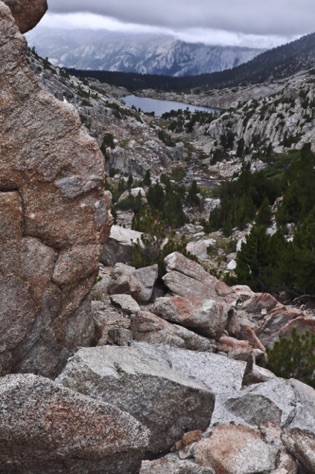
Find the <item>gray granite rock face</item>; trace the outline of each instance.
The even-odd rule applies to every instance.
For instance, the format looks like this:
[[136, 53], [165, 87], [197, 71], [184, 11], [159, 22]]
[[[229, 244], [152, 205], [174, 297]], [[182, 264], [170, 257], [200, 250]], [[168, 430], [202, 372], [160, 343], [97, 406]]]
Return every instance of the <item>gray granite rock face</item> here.
[[70, 360], [57, 381], [67, 387], [92, 397], [112, 404], [123, 410], [128, 412], [148, 428], [151, 432], [149, 450], [154, 453], [162, 452], [170, 448], [187, 431], [195, 429], [205, 430], [210, 421], [214, 405], [214, 396], [203, 383], [197, 381], [173, 368], [171, 362], [158, 357], [152, 345], [152, 352], [143, 353], [136, 345], [132, 347], [102, 347], [87, 349], [80, 349]]
[[241, 390], [242, 386], [242, 382], [246, 367], [246, 363], [242, 361], [236, 361], [227, 357], [222, 355], [204, 352], [198, 352], [186, 350], [160, 345], [155, 346], [143, 343], [132, 343], [133, 347], [137, 348], [142, 358], [151, 357], [160, 362], [169, 364], [177, 372], [187, 377], [190, 377], [198, 383], [202, 383], [212, 392], [216, 395], [231, 390]]

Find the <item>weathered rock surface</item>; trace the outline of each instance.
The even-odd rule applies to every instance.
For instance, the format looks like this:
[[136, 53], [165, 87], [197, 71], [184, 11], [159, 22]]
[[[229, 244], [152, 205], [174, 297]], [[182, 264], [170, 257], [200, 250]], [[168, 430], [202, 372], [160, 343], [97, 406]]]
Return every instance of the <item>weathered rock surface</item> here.
[[208, 299], [215, 299], [220, 302], [220, 297], [224, 298], [225, 302], [234, 302], [236, 296], [232, 288], [228, 287], [225, 283], [219, 280], [207, 272], [197, 263], [188, 259], [178, 252], [174, 252], [165, 258], [165, 263], [167, 272], [163, 279], [167, 287], [176, 295], [191, 298], [195, 298], [203, 300]]
[[189, 460], [181, 460], [174, 456], [170, 455], [165, 457], [154, 461], [143, 461], [141, 467], [140, 474], [215, 474], [214, 470], [208, 467], [204, 467], [200, 466], [193, 462]]
[[153, 344], [162, 344], [198, 351], [212, 351], [216, 348], [214, 342], [191, 331], [181, 326], [170, 323], [148, 311], [141, 311], [131, 317], [131, 325], [132, 339], [136, 341], [145, 342]]
[[105, 246], [103, 247], [102, 252], [100, 257], [100, 261], [105, 265], [113, 266], [118, 262], [128, 264], [131, 262], [133, 255], [133, 244], [139, 240], [141, 242], [142, 233], [140, 232], [125, 228], [117, 225], [113, 225], [110, 230], [110, 234]]
[[242, 382], [246, 367], [246, 363], [241, 361], [237, 361], [218, 354], [190, 351], [161, 345], [157, 346], [143, 343], [132, 343], [132, 347], [136, 347], [141, 354], [143, 359], [147, 357], [151, 357], [163, 364], [170, 364], [175, 371], [192, 378], [198, 382], [208, 387], [208, 389], [216, 395], [231, 390], [240, 390], [242, 386]]
[[[89, 295], [98, 267], [99, 246], [104, 242], [107, 232], [108, 214], [103, 191], [103, 157], [98, 148], [96, 142], [83, 131], [79, 117], [72, 107], [63, 104], [41, 89], [26, 63], [26, 42], [19, 32], [9, 9], [4, 3], [0, 2], [0, 47], [1, 61], [0, 88], [2, 92], [0, 102], [0, 221], [0, 299], [1, 303], [0, 374], [4, 374], [12, 370], [33, 372], [52, 377], [57, 374], [74, 348], [79, 345], [89, 345], [94, 338], [94, 328], [90, 308]], [[21, 23], [28, 17], [33, 18], [33, 5], [36, 11], [45, 2], [29, 1], [17, 1], [10, 4], [23, 9]]]
[[276, 467], [276, 454], [277, 450], [273, 447], [266, 444], [258, 431], [241, 425], [237, 426], [231, 425], [218, 425], [213, 430], [210, 438], [206, 438], [197, 443], [194, 448], [194, 456], [197, 464], [207, 467], [213, 468], [216, 473], [233, 474], [251, 474], [265, 472], [269, 472]]
[[47, 0], [3, 0], [10, 8], [21, 33], [25, 33], [36, 26], [47, 10]]
[[140, 307], [136, 301], [128, 294], [113, 294], [115, 295], [111, 295], [110, 299], [113, 304], [127, 314], [131, 314], [136, 313], [140, 311]]
[[140, 300], [141, 287], [140, 283], [134, 274], [136, 269], [134, 267], [121, 263], [117, 263], [113, 269], [111, 281], [108, 287], [109, 294], [123, 294], [132, 296], [136, 300]]
[[130, 413], [151, 431], [149, 451], [156, 453], [169, 449], [187, 430], [198, 429], [204, 430], [209, 424], [214, 404], [214, 396], [203, 383], [196, 381], [173, 369], [169, 361], [157, 359], [153, 348], [147, 356], [136, 346], [130, 347], [101, 347], [89, 349], [80, 349], [69, 361], [58, 381], [67, 387], [103, 401], [107, 401], [121, 409]]
[[158, 266], [157, 264], [146, 267], [143, 267], [136, 270], [134, 267], [121, 263], [117, 263], [113, 269], [112, 278], [109, 284], [108, 289], [109, 294], [129, 294], [136, 300], [139, 302], [148, 302], [151, 298], [156, 280], [158, 276]]
[[0, 379], [0, 438], [1, 442], [0, 459], [0, 470], [2, 474], [14, 474], [18, 472], [25, 474], [66, 474], [74, 472], [81, 474], [97, 473], [120, 474], [133, 474], [139, 472], [142, 457], [148, 443], [148, 431], [135, 419], [117, 408], [81, 395], [52, 382], [48, 379], [30, 374], [24, 375], [9, 375]]
[[193, 329], [205, 336], [212, 338], [220, 338], [227, 327], [230, 307], [226, 304], [217, 302], [213, 299], [198, 299], [194, 297], [186, 298], [182, 296], [174, 296], [170, 297], [165, 297], [157, 299], [153, 306], [152, 311], [161, 317], [169, 321], [183, 326], [187, 328]]
[[294, 457], [294, 458], [298, 459], [303, 469], [303, 474], [311, 474], [315, 472], [315, 435], [312, 433], [295, 428], [296, 429], [286, 429], [283, 434], [281, 438], [284, 444], [289, 451]]
[[296, 406], [295, 415], [293, 419], [290, 424], [290, 428], [299, 428], [311, 432], [315, 437], [315, 390], [309, 386], [295, 379], [290, 379], [290, 384], [295, 394], [296, 400]]

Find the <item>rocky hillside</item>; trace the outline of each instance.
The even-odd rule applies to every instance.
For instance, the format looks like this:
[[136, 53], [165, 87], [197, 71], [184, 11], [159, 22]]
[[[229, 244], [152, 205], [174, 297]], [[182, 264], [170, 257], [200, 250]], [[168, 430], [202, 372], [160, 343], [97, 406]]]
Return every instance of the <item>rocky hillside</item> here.
[[[249, 163], [252, 171], [264, 171], [266, 176], [280, 174], [292, 160], [294, 153], [306, 143], [314, 143], [313, 130], [313, 109], [314, 85], [312, 72], [299, 73], [289, 78], [260, 85], [214, 90], [209, 93], [188, 94], [162, 93], [151, 90], [141, 94], [158, 98], [223, 108], [219, 117], [207, 114], [175, 113], [158, 119], [127, 107], [118, 99], [128, 91], [91, 80], [80, 80], [51, 65], [46, 61], [30, 54], [30, 62], [44, 87], [49, 90], [59, 99], [72, 103], [79, 111], [82, 120], [90, 134], [96, 138], [104, 154], [108, 185], [113, 193], [117, 222], [131, 227], [134, 210], [139, 211], [136, 194], [139, 187], [145, 199], [145, 194], [148, 190], [148, 183], [143, 187], [142, 181], [147, 173], [151, 174], [152, 184], [163, 175], [168, 179], [177, 181], [172, 190], [179, 195], [186, 217], [179, 211], [176, 218], [178, 225], [191, 222], [178, 231], [188, 240], [188, 249], [210, 267], [224, 272], [235, 258], [235, 247], [221, 233], [211, 232], [199, 224], [209, 220], [209, 215], [220, 202], [217, 189], [222, 182], [240, 173], [244, 162]], [[188, 191], [194, 180], [198, 186], [199, 197], [192, 202], [188, 197]], [[240, 231], [236, 228], [232, 237], [238, 242], [251, 227]], [[123, 201], [132, 187], [135, 202]], [[186, 190], [186, 195], [179, 189], [183, 184]], [[256, 211], [262, 202], [256, 202]], [[286, 158], [288, 151], [292, 154]], [[278, 191], [277, 198], [282, 194]]]
[[[236, 150], [240, 139], [244, 140], [245, 146], [254, 149], [271, 146], [277, 153], [286, 149], [300, 148], [305, 142], [315, 143], [314, 128], [315, 81], [313, 71], [297, 73], [282, 81], [274, 81], [262, 87], [254, 86], [245, 89], [251, 98], [247, 101], [244, 96], [244, 89], [235, 87], [231, 108], [226, 112], [215, 122], [203, 130], [205, 135], [209, 138], [209, 147], [213, 147], [215, 142], [222, 145], [223, 137], [229, 135], [230, 139], [229, 149]], [[208, 102], [212, 102], [210, 94]], [[213, 103], [216, 103], [215, 93]]]
[[[287, 306], [268, 293], [255, 293], [246, 285], [228, 285], [211, 274], [198, 263], [170, 247], [178, 245], [176, 232], [163, 233], [167, 227], [177, 225], [179, 234], [188, 214], [193, 216], [192, 230], [208, 198], [196, 188], [195, 176], [203, 177], [209, 185], [207, 160], [213, 159], [198, 142], [203, 133], [224, 117], [173, 113], [158, 120], [126, 107], [116, 98], [124, 91], [94, 82], [84, 83], [50, 66], [48, 62], [27, 54], [26, 45], [14, 19], [16, 3], [0, 2], [1, 97], [0, 250], [0, 439], [0, 472], [4, 474], [149, 474], [310, 474], [315, 472], [315, 393], [314, 388], [315, 315], [311, 297]], [[109, 171], [105, 181], [122, 209], [132, 210], [140, 225], [156, 231], [151, 237], [111, 223], [109, 193], [104, 193], [104, 161]], [[46, 7], [45, 0], [18, 0], [17, 19], [24, 31], [23, 11], [29, 28], [36, 24]], [[155, 249], [160, 253], [157, 263], [142, 265], [143, 258], [153, 258]], [[98, 138], [103, 154], [88, 132]], [[125, 170], [142, 178], [140, 183], [131, 175], [125, 175]], [[312, 151], [304, 147], [303, 156], [309, 158]], [[312, 244], [314, 231], [306, 235]], [[226, 159], [233, 150], [225, 148]], [[247, 160], [255, 165], [251, 152]], [[120, 162], [120, 172], [112, 166]]]
[[160, 125], [153, 121], [151, 117], [125, 106], [118, 98], [128, 94], [125, 89], [112, 87], [92, 80], [82, 81], [73, 76], [70, 76], [61, 69], [53, 67], [50, 63], [29, 51], [29, 61], [31, 66], [45, 90], [49, 91], [59, 100], [72, 105], [79, 112], [82, 123], [91, 136], [95, 138], [105, 155], [105, 167], [108, 172], [115, 169], [128, 175], [131, 174], [136, 177], [143, 177], [148, 169], [154, 175], [159, 174], [163, 168], [167, 168], [173, 162], [185, 159], [188, 153], [184, 145], [171, 148], [167, 146], [159, 139]]
[[252, 59], [263, 51], [259, 49], [227, 46], [226, 47], [192, 43], [187, 43], [176, 39], [172, 36], [122, 33], [116, 33], [104, 30], [69, 30], [39, 28], [27, 35], [28, 42], [43, 57], [48, 57], [51, 62], [58, 66], [77, 69], [134, 72], [141, 74], [153, 74], [175, 76], [195, 75], [233, 68]]

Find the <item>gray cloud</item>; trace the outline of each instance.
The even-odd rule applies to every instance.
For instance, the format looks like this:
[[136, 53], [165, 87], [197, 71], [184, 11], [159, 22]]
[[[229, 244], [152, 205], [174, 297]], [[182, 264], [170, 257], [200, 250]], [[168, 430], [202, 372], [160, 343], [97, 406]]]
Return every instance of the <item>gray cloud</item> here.
[[49, 0], [49, 8], [51, 12], [67, 13], [80, 12], [90, 12], [115, 18], [123, 22], [176, 29], [197, 28], [216, 29], [239, 33], [262, 35], [277, 35], [288, 36], [305, 34], [314, 31], [315, 4], [314, 0], [264, 0], [259, 2], [252, 0], [110, 0], [92, 0], [88, 2], [81, 0]]

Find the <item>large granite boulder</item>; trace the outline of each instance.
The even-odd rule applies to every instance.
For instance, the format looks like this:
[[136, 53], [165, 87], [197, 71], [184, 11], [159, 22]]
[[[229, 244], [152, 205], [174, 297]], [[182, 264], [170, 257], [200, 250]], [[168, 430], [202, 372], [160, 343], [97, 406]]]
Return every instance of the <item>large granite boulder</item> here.
[[167, 450], [179, 440], [185, 431], [195, 429], [205, 430], [209, 424], [214, 405], [214, 396], [204, 384], [184, 375], [173, 369], [169, 361], [156, 358], [153, 345], [151, 353], [145, 354], [136, 345], [132, 347], [102, 347], [80, 349], [69, 361], [63, 372], [58, 378], [58, 382], [71, 389], [109, 403], [123, 410], [128, 412], [149, 429], [151, 433], [149, 447], [150, 452], [157, 453]]
[[[69, 104], [64, 104], [42, 90], [27, 64], [25, 40], [18, 30], [9, 8], [5, 3], [0, 2], [0, 88], [1, 92], [0, 107], [0, 285], [0, 374], [16, 371], [34, 372], [51, 377], [58, 373], [75, 347], [79, 345], [89, 345], [94, 339], [94, 328], [90, 307], [89, 294], [98, 270], [99, 249], [109, 233], [108, 209], [103, 188], [103, 156], [94, 140], [83, 131], [79, 116]], [[28, 15], [27, 5], [37, 5], [36, 1], [17, 1], [9, 4], [23, 6], [24, 15]]]
[[75, 472], [79, 474], [119, 474], [123, 473], [132, 474], [138, 473], [143, 455], [148, 443], [148, 431], [133, 417], [117, 408], [81, 395], [59, 385], [45, 378], [31, 374], [7, 375], [0, 379], [0, 445], [0, 473], [5, 474], [67, 474]]
[[25, 33], [36, 26], [41, 19], [45, 13], [47, 9], [47, 0], [3, 0], [10, 8], [21, 33]]
[[133, 342], [131, 347], [136, 347], [143, 360], [150, 357], [162, 364], [166, 364], [171, 365], [172, 369], [182, 375], [194, 379], [196, 382], [206, 386], [210, 391], [216, 395], [233, 390], [237, 391], [241, 390], [246, 367], [246, 363], [242, 361], [237, 361], [222, 355], [212, 353], [187, 350], [161, 345], [154, 346], [150, 344]]

